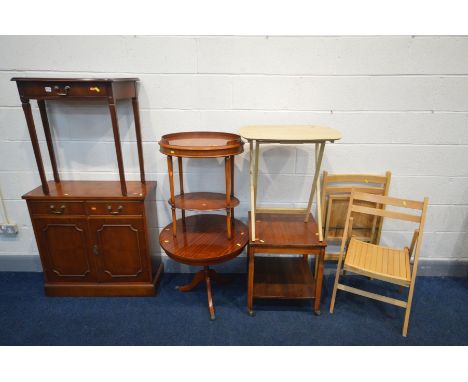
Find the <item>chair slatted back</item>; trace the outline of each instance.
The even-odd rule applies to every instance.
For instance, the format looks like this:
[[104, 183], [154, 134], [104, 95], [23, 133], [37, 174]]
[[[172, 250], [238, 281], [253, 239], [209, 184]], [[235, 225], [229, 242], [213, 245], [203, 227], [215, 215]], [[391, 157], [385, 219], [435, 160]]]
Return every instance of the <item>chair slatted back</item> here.
[[[367, 193], [354, 189], [351, 193], [346, 220], [344, 238], [341, 249], [342, 253], [344, 250], [345, 243], [349, 238], [348, 227], [352, 218], [353, 230], [354, 233], [354, 222], [357, 215], [365, 215], [371, 217], [382, 217], [417, 223], [417, 227], [411, 244], [410, 253], [410, 257], [414, 248], [414, 260], [413, 269], [416, 269], [419, 258], [420, 247], [422, 239], [428, 204], [428, 199], [427, 197], [422, 201], [411, 200]], [[361, 202], [371, 202], [382, 206], [385, 208], [379, 208], [363, 206]], [[389, 206], [398, 207], [397, 211], [389, 208]], [[415, 277], [416, 271], [414, 270], [412, 276]], [[412, 210], [410, 214], [407, 210]]]
[[[328, 174], [328, 172], [323, 172], [323, 182], [321, 199], [324, 225], [324, 237], [328, 242], [341, 241], [343, 237], [344, 229], [346, 221], [346, 217], [351, 191], [355, 189], [366, 193], [387, 196], [390, 185], [391, 172], [387, 171], [385, 175], [361, 174]], [[374, 216], [362, 215], [353, 220], [353, 232], [358, 239], [376, 244], [379, 244], [383, 220], [383, 216]], [[371, 208], [383, 208], [378, 202], [364, 200], [359, 203], [363, 206]]]

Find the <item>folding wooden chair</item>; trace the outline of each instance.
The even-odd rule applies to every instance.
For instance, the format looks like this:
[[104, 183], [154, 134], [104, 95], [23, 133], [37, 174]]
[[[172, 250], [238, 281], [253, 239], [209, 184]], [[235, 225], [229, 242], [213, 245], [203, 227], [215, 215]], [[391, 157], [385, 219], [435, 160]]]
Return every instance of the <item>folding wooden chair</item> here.
[[[329, 174], [324, 170], [322, 184], [322, 220], [324, 223], [324, 237], [328, 244], [339, 244], [343, 238], [343, 235], [350, 195], [353, 188], [358, 191], [380, 195], [387, 196], [389, 190], [391, 178], [391, 172], [387, 171], [384, 175], [362, 174]], [[375, 244], [379, 244], [383, 221], [383, 217], [363, 215], [355, 217], [353, 225], [353, 233], [359, 233], [357, 239]], [[338, 260], [339, 253], [326, 252], [325, 260]], [[384, 208], [374, 203], [366, 203], [362, 203], [371, 207]]]
[[[424, 198], [423, 202], [411, 200], [407, 200], [361, 192], [353, 190], [351, 193], [342, 242], [340, 250], [334, 286], [329, 313], [333, 313], [337, 290], [345, 291], [405, 308], [405, 313], [402, 334], [406, 338], [415, 283], [428, 202], [428, 198]], [[414, 232], [410, 247], [398, 248], [391, 248], [364, 242], [352, 236], [354, 214], [363, 214], [371, 216], [383, 217], [418, 223], [418, 227]], [[408, 296], [406, 301], [369, 292], [339, 283], [339, 279], [342, 270], [366, 276], [409, 288]], [[411, 214], [404, 212], [365, 206], [361, 202], [377, 203], [386, 206], [392, 206], [409, 209], [418, 210], [418, 214]]]

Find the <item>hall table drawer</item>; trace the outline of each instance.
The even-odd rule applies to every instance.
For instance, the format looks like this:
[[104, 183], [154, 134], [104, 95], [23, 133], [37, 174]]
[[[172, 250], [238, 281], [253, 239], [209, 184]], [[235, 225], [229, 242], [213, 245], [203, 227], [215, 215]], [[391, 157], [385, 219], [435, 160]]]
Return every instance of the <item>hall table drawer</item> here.
[[66, 201], [54, 200], [47, 202], [29, 202], [29, 208], [32, 215], [49, 215], [53, 216], [62, 215], [84, 215], [85, 213], [84, 202], [72, 202]]
[[86, 211], [88, 215], [104, 215], [115, 216], [138, 215], [143, 215], [144, 211], [144, 206], [142, 203], [134, 202], [128, 202], [113, 201], [109, 202], [86, 202]]
[[40, 81], [36, 82], [18, 83], [19, 91], [21, 96], [32, 99], [65, 98], [99, 97], [106, 97], [108, 93], [107, 84], [105, 83], [95, 82], [80, 83], [68, 81], [53, 81], [47, 82]]

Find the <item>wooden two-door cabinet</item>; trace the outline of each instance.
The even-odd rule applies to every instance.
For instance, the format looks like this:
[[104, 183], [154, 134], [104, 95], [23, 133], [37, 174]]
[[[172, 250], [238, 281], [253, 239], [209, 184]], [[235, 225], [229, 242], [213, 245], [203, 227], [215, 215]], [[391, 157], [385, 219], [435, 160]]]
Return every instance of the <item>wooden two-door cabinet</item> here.
[[131, 195], [123, 197], [120, 193], [120, 182], [63, 181], [59, 183], [49, 182], [50, 195], [44, 196], [41, 186], [23, 196], [27, 202], [44, 271], [46, 294], [52, 296], [135, 296], [154, 295], [154, 285], [159, 278], [162, 268], [158, 258], [152, 260], [158, 263], [153, 265], [150, 253], [147, 220], [150, 216], [150, 194], [154, 192], [156, 182], [126, 182]]

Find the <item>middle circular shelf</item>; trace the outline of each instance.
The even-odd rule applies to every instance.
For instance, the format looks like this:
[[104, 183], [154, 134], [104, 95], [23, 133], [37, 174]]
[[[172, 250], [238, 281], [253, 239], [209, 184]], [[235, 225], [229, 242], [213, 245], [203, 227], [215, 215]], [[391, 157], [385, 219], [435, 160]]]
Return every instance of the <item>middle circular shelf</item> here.
[[[232, 196], [230, 198], [230, 205], [227, 205], [226, 200], [226, 195], [222, 193], [206, 192], [192, 192], [190, 193], [186, 193], [175, 196], [173, 207], [184, 210], [201, 211], [206, 211], [223, 210], [227, 208], [233, 208], [238, 206], [240, 202], [236, 197]], [[172, 206], [171, 200], [169, 198], [168, 203]]]

